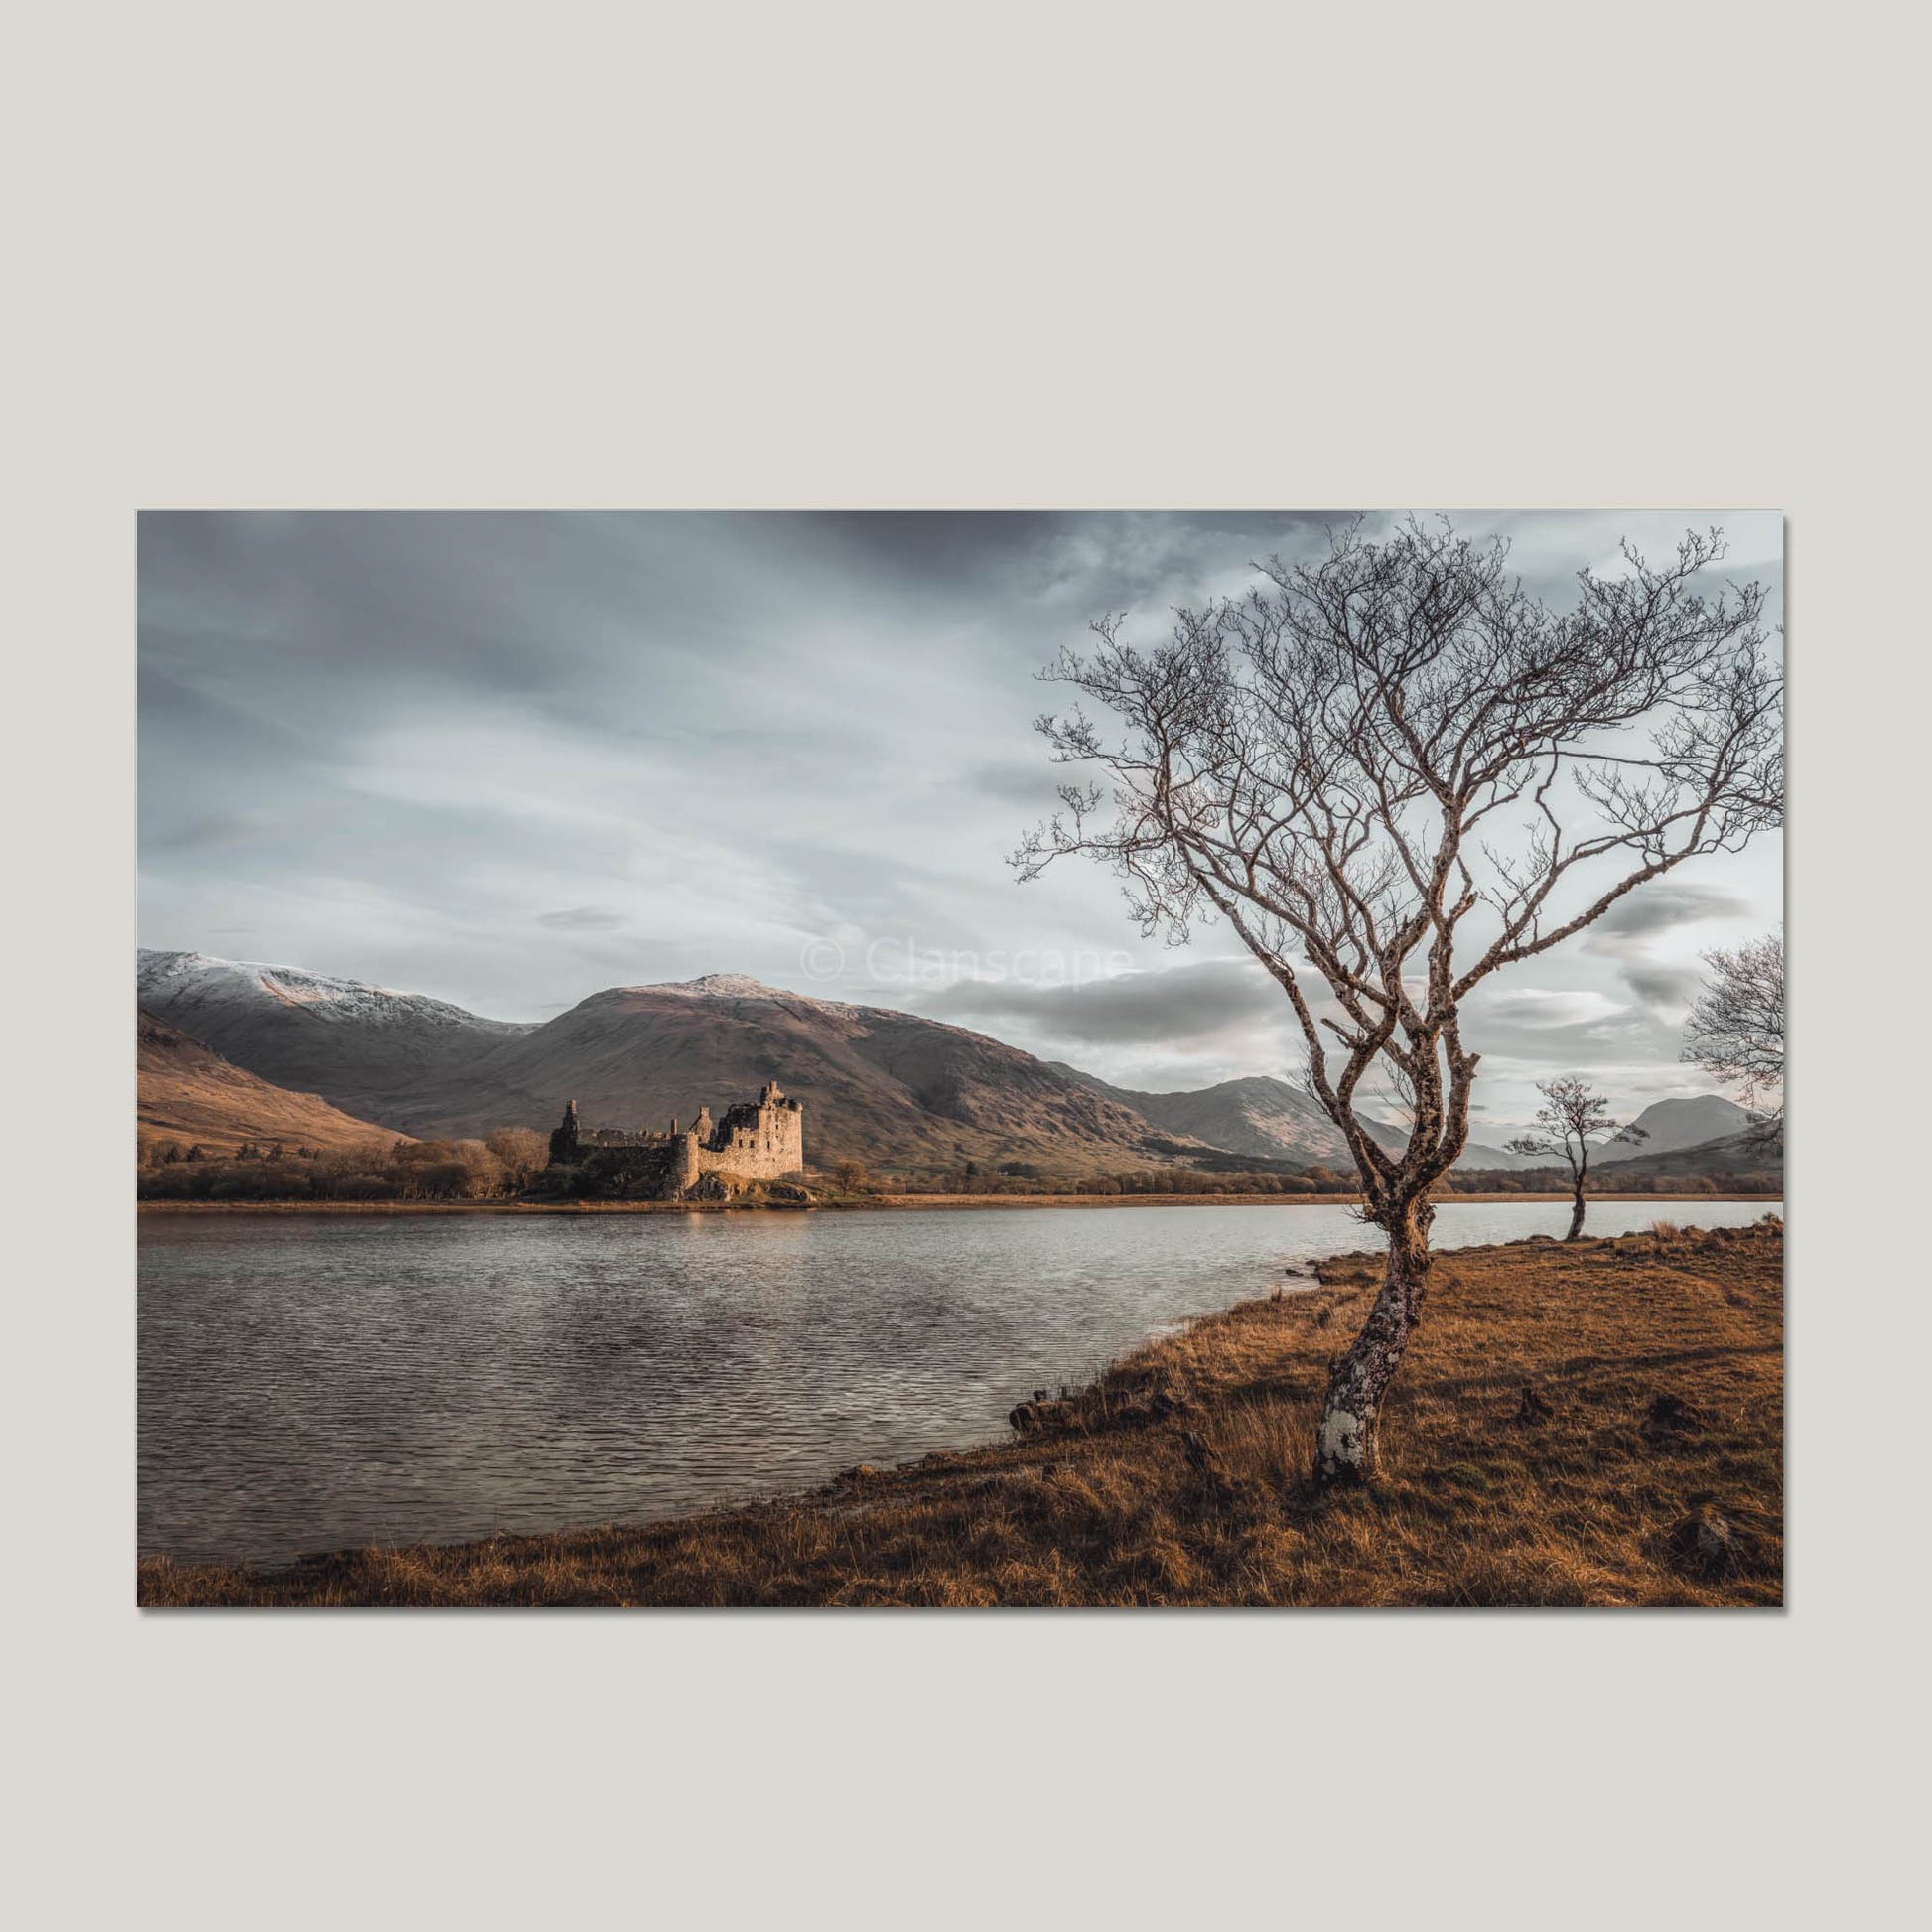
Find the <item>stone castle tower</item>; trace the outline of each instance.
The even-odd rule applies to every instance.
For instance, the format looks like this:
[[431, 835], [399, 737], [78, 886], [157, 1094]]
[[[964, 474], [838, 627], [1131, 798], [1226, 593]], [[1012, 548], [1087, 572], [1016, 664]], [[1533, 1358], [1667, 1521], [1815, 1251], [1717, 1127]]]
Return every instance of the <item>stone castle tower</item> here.
[[757, 1102], [733, 1104], [716, 1123], [707, 1104], [687, 1129], [672, 1118], [667, 1133], [603, 1128], [584, 1131], [573, 1099], [549, 1140], [554, 1165], [581, 1166], [590, 1163], [610, 1178], [649, 1183], [659, 1198], [676, 1199], [698, 1194], [729, 1198], [749, 1184], [800, 1175], [803, 1170], [802, 1107], [773, 1081], [765, 1083]]

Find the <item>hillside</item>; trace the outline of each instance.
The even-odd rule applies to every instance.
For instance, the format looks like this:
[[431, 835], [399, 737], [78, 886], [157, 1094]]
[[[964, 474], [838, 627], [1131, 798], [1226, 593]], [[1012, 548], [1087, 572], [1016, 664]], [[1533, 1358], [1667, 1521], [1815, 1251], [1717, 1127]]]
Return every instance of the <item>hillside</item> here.
[[[1023, 1162], [1050, 1178], [1181, 1163], [1194, 1147], [1298, 1167], [1349, 1164], [1342, 1138], [1314, 1101], [1286, 1081], [1261, 1075], [1172, 1094], [1127, 1090], [974, 1033], [906, 1012], [810, 998], [736, 975], [607, 989], [542, 1025], [490, 1021], [437, 999], [310, 973], [184, 952], [141, 952], [136, 976], [140, 1006], [266, 1083], [317, 1097], [358, 1125], [423, 1137], [480, 1136], [502, 1126], [548, 1130], [573, 1098], [588, 1126], [647, 1127], [749, 1097], [771, 1078], [805, 1102], [807, 1162], [820, 1169], [844, 1157], [907, 1177], [931, 1176], [972, 1161], [987, 1169]], [[1622, 1161], [1662, 1173], [1753, 1172], [1776, 1163], [1658, 1166], [1684, 1149], [1735, 1136], [1745, 1117], [1733, 1102], [1711, 1095], [1656, 1103], [1640, 1117], [1654, 1138]], [[1459, 1169], [1513, 1171], [1539, 1165], [1497, 1148], [1472, 1144]], [[1376, 1129], [1384, 1145], [1402, 1145], [1401, 1128]]]
[[351, 1115], [396, 1125], [396, 1108], [428, 1084], [459, 1070], [489, 1049], [530, 1030], [524, 1025], [482, 1019], [444, 1001], [286, 967], [226, 960], [199, 953], [143, 950], [137, 956], [137, 1005], [210, 1047], [226, 1059], [276, 1085], [316, 1094]]
[[683, 983], [611, 989], [488, 1052], [457, 1075], [426, 1083], [415, 1100], [392, 1108], [391, 1116], [420, 1131], [469, 1135], [506, 1124], [548, 1128], [573, 1097], [588, 1125], [646, 1127], [753, 1094], [770, 1078], [804, 1102], [807, 1158], [816, 1167], [845, 1156], [900, 1172], [939, 1171], [971, 1158], [985, 1164], [1019, 1159], [1075, 1173], [1146, 1163], [1150, 1126], [1141, 1116], [1033, 1056], [980, 1035], [901, 1012], [812, 999], [731, 975]]
[[1593, 1165], [1628, 1164], [1654, 1165], [1658, 1157], [1729, 1141], [1745, 1133], [1752, 1119], [1746, 1109], [1722, 1095], [1712, 1093], [1655, 1102], [1637, 1115], [1634, 1124], [1645, 1131], [1645, 1139], [1633, 1147], [1616, 1145]]
[[1050, 1172], [1078, 1174], [1157, 1162], [1150, 1123], [1080, 1079], [989, 1037], [902, 1012], [807, 998], [737, 975], [602, 991], [541, 1026], [489, 1021], [438, 1000], [300, 972], [186, 953], [141, 953], [137, 978], [143, 1004], [265, 1080], [311, 1089], [334, 1106], [414, 1136], [481, 1135], [502, 1126], [551, 1127], [572, 1098], [589, 1126], [650, 1127], [751, 1096], [770, 1078], [805, 1102], [807, 1161], [818, 1167], [845, 1156], [903, 1173], [938, 1173], [966, 1162], [1025, 1161]]
[[[1144, 1116], [1165, 1133], [1192, 1138], [1228, 1152], [1300, 1165], [1347, 1166], [1351, 1159], [1342, 1136], [1315, 1100], [1288, 1082], [1267, 1075], [1239, 1078], [1197, 1090], [1161, 1093], [1117, 1088], [1059, 1062], [1056, 1068]], [[1470, 1169], [1515, 1170], [1536, 1165], [1502, 1149], [1471, 1144], [1457, 1166]], [[1389, 1123], [1370, 1128], [1382, 1146], [1400, 1148], [1407, 1139], [1402, 1129]]]
[[172, 1141], [184, 1149], [198, 1143], [208, 1153], [230, 1154], [246, 1143], [336, 1152], [364, 1147], [389, 1148], [397, 1138], [395, 1132], [343, 1113], [314, 1094], [290, 1091], [260, 1079], [152, 1014], [140, 1012], [137, 1019], [138, 1143], [141, 1148]]
[[1284, 1081], [1265, 1076], [1236, 1079], [1198, 1090], [1158, 1093], [1119, 1088], [1057, 1061], [1055, 1069], [1142, 1115], [1165, 1134], [1195, 1139], [1230, 1153], [1306, 1165], [1347, 1158], [1340, 1134], [1315, 1102]]
[[1657, 1153], [1647, 1152], [1629, 1160], [1609, 1164], [1620, 1180], [1626, 1177], [1653, 1174], [1664, 1176], [1698, 1175], [1718, 1179], [1730, 1175], [1777, 1173], [1783, 1166], [1782, 1142], [1764, 1148], [1747, 1134], [1733, 1134], [1723, 1139]]

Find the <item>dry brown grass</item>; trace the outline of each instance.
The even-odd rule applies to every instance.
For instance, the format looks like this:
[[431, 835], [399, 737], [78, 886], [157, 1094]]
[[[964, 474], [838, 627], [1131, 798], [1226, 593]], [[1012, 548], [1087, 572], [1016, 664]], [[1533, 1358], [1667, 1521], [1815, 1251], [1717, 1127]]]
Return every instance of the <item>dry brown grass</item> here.
[[331, 1605], [1775, 1605], [1782, 1601], [1782, 1227], [1770, 1222], [1748, 1229], [1659, 1231], [1567, 1246], [1542, 1240], [1446, 1254], [1384, 1426], [1386, 1478], [1368, 1493], [1313, 1496], [1305, 1481], [1327, 1360], [1357, 1323], [1377, 1273], [1367, 1255], [1325, 1264], [1317, 1289], [1240, 1305], [1135, 1353], [1072, 1399], [1022, 1405], [1014, 1442], [884, 1472], [855, 1469], [814, 1496], [633, 1528], [330, 1555], [281, 1571], [145, 1563], [138, 1574], [141, 1603]]

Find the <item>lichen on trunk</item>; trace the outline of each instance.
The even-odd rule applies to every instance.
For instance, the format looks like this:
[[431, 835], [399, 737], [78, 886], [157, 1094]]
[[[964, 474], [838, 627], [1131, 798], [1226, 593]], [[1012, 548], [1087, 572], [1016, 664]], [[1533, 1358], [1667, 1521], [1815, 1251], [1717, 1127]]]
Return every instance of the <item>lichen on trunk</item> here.
[[1321, 1485], [1372, 1481], [1378, 1472], [1380, 1420], [1383, 1401], [1419, 1319], [1432, 1260], [1428, 1236], [1433, 1210], [1424, 1199], [1388, 1214], [1389, 1249], [1383, 1286], [1356, 1340], [1331, 1366], [1316, 1442], [1315, 1475]]

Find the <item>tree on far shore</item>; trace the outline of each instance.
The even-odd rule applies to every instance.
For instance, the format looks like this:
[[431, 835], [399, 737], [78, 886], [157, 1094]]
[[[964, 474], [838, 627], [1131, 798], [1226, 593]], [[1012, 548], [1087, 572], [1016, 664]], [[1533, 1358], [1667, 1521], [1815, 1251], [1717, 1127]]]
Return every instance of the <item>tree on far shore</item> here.
[[1505, 1143], [1508, 1151], [1526, 1156], [1556, 1156], [1566, 1163], [1573, 1181], [1573, 1215], [1565, 1240], [1572, 1243], [1581, 1237], [1586, 1217], [1586, 1182], [1590, 1155], [1595, 1144], [1635, 1143], [1649, 1138], [1645, 1129], [1609, 1118], [1609, 1101], [1592, 1090], [1583, 1078], [1574, 1076], [1536, 1083], [1545, 1103], [1537, 1112], [1534, 1129]]
[[[1089, 854], [1119, 874], [1143, 930], [1184, 939], [1194, 922], [1223, 918], [1284, 992], [1305, 1039], [1311, 1090], [1348, 1143], [1368, 1218], [1389, 1240], [1385, 1280], [1358, 1335], [1332, 1367], [1316, 1435], [1317, 1482], [1373, 1477], [1382, 1403], [1422, 1312], [1431, 1265], [1431, 1190], [1464, 1151], [1478, 1055], [1463, 1041], [1461, 1006], [1473, 988], [1584, 931], [1627, 894], [1695, 855], [1734, 850], [1782, 817], [1781, 674], [1766, 644], [1760, 585], [1704, 588], [1724, 552], [1721, 533], [1687, 535], [1672, 560], [1654, 566], [1626, 545], [1618, 569], [1580, 572], [1568, 607], [1548, 607], [1507, 570], [1506, 547], [1410, 521], [1379, 542], [1345, 528], [1313, 562], [1270, 561], [1247, 598], [1179, 612], [1167, 644], [1143, 650], [1125, 640], [1123, 617], [1101, 618], [1090, 652], [1065, 651], [1045, 675], [1077, 693], [1073, 711], [1037, 720], [1058, 761], [1097, 764], [1107, 783], [1061, 786], [1062, 813], [1026, 839], [1014, 859], [1024, 880], [1068, 854]], [[1387, 1079], [1413, 1108], [1406, 1146], [1385, 1151], [1362, 1104]]]

